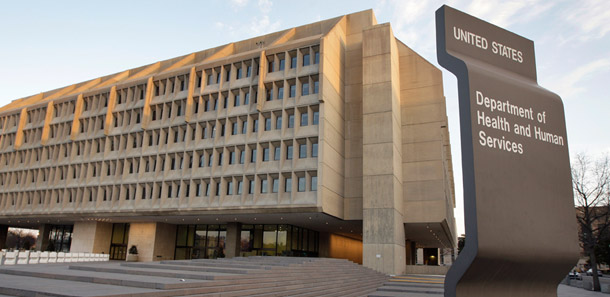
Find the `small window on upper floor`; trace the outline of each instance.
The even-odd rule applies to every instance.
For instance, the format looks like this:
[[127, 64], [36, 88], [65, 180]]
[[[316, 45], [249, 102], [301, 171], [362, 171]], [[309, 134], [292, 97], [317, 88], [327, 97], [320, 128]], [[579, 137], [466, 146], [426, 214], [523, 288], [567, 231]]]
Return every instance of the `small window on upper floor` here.
[[314, 53], [314, 64], [319, 64], [320, 54], [318, 50], [317, 49]]
[[305, 53], [304, 55], [303, 53], [303, 66], [306, 66], [310, 65], [310, 55], [309, 53]]

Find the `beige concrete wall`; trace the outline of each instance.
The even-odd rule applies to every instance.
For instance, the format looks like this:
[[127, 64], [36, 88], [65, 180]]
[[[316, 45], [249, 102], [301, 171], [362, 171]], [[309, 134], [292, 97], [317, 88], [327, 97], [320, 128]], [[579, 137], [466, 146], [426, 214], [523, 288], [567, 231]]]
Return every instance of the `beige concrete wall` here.
[[72, 241], [70, 251], [73, 252], [80, 252], [103, 253], [108, 254], [109, 252], [112, 233], [112, 224], [109, 223], [95, 222], [86, 221], [88, 222], [74, 222]]
[[398, 51], [393, 33], [389, 24], [379, 24], [363, 31], [362, 53], [363, 57], [363, 201], [363, 265], [387, 274], [403, 274], [405, 270], [405, 238], [403, 217], [402, 162], [400, 92]]
[[455, 206], [455, 198], [453, 188], [453, 174], [449, 144], [448, 126], [446, 112], [446, 104], [443, 92], [442, 72], [401, 42], [398, 42], [400, 73], [400, 108], [402, 119], [401, 129], [403, 160], [402, 166], [403, 174], [403, 187], [404, 199], [403, 210], [405, 223], [415, 223], [440, 222], [447, 221], [452, 234], [447, 234], [448, 237], [455, 238], [455, 230], [453, 210]]
[[151, 261], [155, 261], [173, 259], [175, 246], [176, 234], [176, 226], [170, 224], [150, 222], [144, 223], [130, 223], [128, 249], [135, 245], [138, 250], [138, 261], [142, 262]]

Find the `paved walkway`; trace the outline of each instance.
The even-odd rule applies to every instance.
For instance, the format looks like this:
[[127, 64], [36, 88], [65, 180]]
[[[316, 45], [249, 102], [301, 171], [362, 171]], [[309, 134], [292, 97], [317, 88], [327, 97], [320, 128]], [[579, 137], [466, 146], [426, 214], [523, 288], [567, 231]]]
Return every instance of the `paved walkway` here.
[[610, 294], [606, 294], [599, 292], [588, 291], [583, 289], [560, 284], [558, 287], [558, 297], [597, 297], [606, 296], [606, 297], [610, 296]]

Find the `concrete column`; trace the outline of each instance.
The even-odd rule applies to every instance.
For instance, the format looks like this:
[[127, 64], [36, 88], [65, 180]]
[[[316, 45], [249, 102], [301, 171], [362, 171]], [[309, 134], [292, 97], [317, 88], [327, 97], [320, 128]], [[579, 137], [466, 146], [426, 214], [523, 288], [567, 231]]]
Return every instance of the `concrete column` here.
[[241, 245], [241, 223], [235, 222], [228, 222], [227, 225], [227, 232], [225, 244], [225, 257], [228, 258], [238, 257], [240, 255]]
[[151, 223], [131, 223], [129, 233], [128, 250], [134, 244], [138, 250], [138, 261], [144, 262], [151, 261], [172, 260], [174, 257], [176, 238], [176, 225], [161, 223], [149, 222]]
[[46, 251], [49, 244], [49, 236], [52, 225], [48, 224], [43, 224], [39, 226], [39, 233], [36, 242], [36, 250], [39, 251]]
[[0, 225], [0, 249], [5, 249], [6, 247], [6, 243], [8, 232], [8, 225]]
[[424, 265], [424, 250], [422, 248], [418, 248], [416, 254], [417, 254], [416, 256], [417, 260], [416, 264]]
[[88, 221], [86, 222], [76, 222], [74, 223], [72, 239], [70, 251], [73, 252], [79, 252], [100, 253], [109, 254], [109, 252], [112, 234], [112, 223], [94, 222]]
[[402, 158], [399, 59], [396, 41], [389, 24], [380, 24], [363, 30], [363, 171], [363, 262], [365, 266], [386, 274], [403, 274], [406, 269], [406, 256], [403, 211], [402, 176]]
[[417, 262], [417, 253], [416, 242], [411, 241], [407, 241], [406, 244], [406, 264], [409, 265], [415, 265]]

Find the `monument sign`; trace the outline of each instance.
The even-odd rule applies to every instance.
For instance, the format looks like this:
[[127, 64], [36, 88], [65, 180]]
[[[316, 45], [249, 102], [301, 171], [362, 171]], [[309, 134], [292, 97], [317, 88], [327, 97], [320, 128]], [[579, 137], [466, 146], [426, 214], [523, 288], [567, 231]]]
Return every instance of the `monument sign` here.
[[579, 254], [564, 111], [560, 97], [537, 84], [534, 45], [532, 41], [444, 5], [436, 13], [438, 62], [457, 76], [458, 83], [463, 169], [466, 245], [447, 275], [445, 282], [445, 296], [490, 297], [513, 296], [557, 296], [557, 285], [577, 262]]

